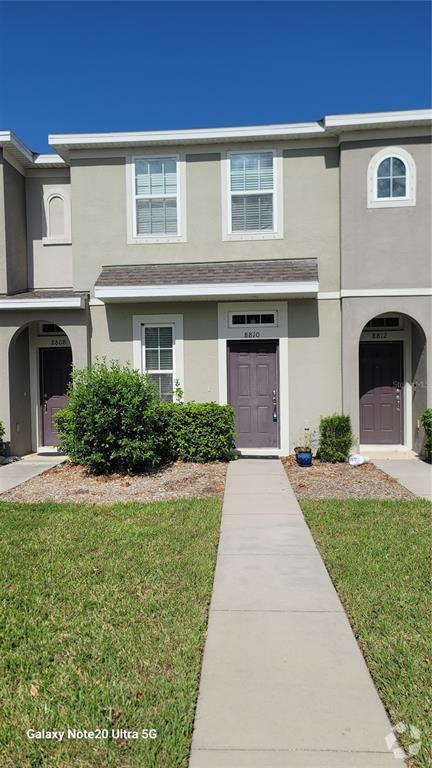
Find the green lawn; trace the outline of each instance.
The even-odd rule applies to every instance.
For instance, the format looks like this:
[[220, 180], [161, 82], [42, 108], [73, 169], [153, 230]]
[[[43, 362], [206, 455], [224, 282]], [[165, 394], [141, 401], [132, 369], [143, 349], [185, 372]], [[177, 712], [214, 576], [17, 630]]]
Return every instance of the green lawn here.
[[[56, 504], [0, 504], [0, 587], [2, 599], [0, 618], [0, 765], [4, 768], [34, 768], [41, 766], [84, 768], [179, 768], [187, 764], [219, 531], [221, 499], [206, 498], [147, 504], [130, 503], [108, 507]], [[131, 729], [157, 729], [157, 739], [29, 741], [25, 733], [29, 729]]]
[[[376, 685], [393, 723], [402, 722], [420, 728], [423, 747], [411, 764], [422, 768], [430, 765], [430, 675], [432, 652], [430, 641], [431, 603], [430, 583], [431, 505], [427, 501], [334, 500], [319, 501], [301, 500], [301, 505], [314, 537], [344, 604]], [[414, 739], [401, 736], [406, 748]]]

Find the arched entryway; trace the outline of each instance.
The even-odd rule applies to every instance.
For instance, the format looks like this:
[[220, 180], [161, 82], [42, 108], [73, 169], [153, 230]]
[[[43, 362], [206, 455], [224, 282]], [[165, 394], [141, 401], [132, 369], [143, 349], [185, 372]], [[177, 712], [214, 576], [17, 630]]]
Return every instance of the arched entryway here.
[[419, 324], [409, 315], [397, 311], [382, 313], [371, 318], [363, 327], [359, 342], [359, 441], [362, 446], [389, 446], [421, 449], [420, 438], [419, 419], [427, 404], [427, 349], [425, 333]]
[[19, 328], [12, 337], [9, 346], [9, 386], [10, 408], [10, 452], [19, 456], [35, 450], [52, 450], [58, 441], [54, 420], [55, 413], [65, 405], [67, 388], [70, 380], [73, 358], [69, 336], [61, 326], [51, 321], [32, 321]]

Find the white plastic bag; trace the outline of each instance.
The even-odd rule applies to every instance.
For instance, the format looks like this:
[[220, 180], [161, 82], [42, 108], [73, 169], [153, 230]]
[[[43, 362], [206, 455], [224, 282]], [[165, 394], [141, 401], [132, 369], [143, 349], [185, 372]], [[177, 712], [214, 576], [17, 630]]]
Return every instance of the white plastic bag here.
[[348, 463], [352, 466], [358, 466], [369, 462], [369, 458], [360, 454], [351, 454], [348, 459]]

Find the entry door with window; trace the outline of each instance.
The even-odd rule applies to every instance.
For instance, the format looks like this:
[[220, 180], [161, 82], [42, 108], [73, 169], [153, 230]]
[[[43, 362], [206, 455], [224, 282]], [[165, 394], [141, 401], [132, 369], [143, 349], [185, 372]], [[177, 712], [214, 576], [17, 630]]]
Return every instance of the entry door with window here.
[[58, 442], [58, 436], [56, 432], [53, 419], [56, 412], [65, 406], [67, 399], [66, 395], [71, 373], [72, 363], [71, 347], [64, 347], [60, 348], [40, 348], [40, 390], [42, 414], [42, 445], [47, 446], [55, 446]]
[[364, 444], [403, 444], [403, 352], [402, 341], [390, 342], [360, 342], [359, 368], [360, 386], [360, 442]]
[[276, 341], [255, 341], [251, 342], [229, 342], [228, 352], [229, 400], [235, 411], [236, 444], [238, 448], [275, 448], [279, 446], [278, 410], [278, 359], [277, 350], [278, 346]]

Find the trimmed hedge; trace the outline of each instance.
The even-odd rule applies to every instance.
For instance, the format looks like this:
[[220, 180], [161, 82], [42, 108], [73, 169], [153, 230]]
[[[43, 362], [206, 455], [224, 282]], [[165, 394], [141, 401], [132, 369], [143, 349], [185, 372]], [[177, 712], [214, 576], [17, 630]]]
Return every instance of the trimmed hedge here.
[[234, 447], [234, 413], [232, 407], [228, 405], [220, 405], [214, 402], [206, 403], [185, 403], [165, 404], [165, 409], [168, 417], [167, 424], [167, 451], [170, 457], [192, 462], [203, 462], [226, 461], [231, 458]]
[[425, 452], [428, 459], [432, 453], [432, 407], [424, 411], [422, 415], [420, 420], [425, 432], [426, 439], [425, 446]]
[[155, 468], [165, 461], [179, 459], [192, 462], [223, 461], [230, 459], [234, 444], [234, 416], [232, 408], [214, 403], [180, 403], [168, 404], [161, 401], [150, 378], [133, 369], [115, 362], [98, 361], [87, 369], [74, 369], [68, 393], [68, 405], [56, 414], [55, 421], [61, 449], [74, 463], [86, 466], [97, 475], [115, 472], [130, 473]]
[[335, 414], [331, 416], [321, 418], [320, 425], [320, 435], [319, 456], [322, 461], [333, 463], [345, 461], [348, 455], [354, 441], [351, 426], [351, 422], [349, 416]]

